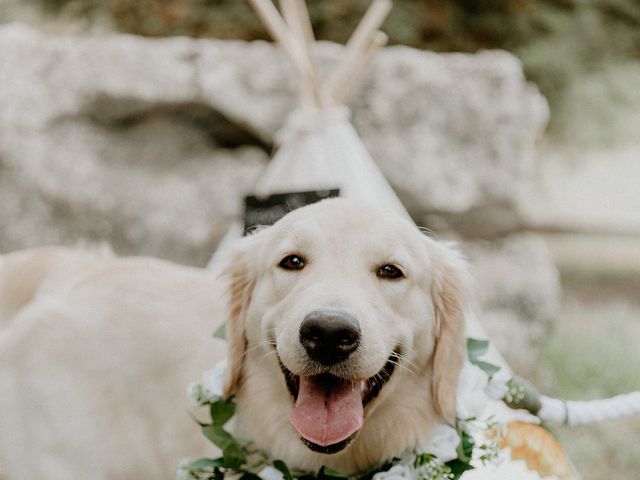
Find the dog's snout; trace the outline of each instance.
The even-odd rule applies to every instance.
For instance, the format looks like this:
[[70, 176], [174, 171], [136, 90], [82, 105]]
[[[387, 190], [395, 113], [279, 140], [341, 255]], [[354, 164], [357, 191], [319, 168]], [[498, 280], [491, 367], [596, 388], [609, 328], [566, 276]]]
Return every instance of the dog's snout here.
[[307, 315], [300, 326], [300, 341], [310, 357], [324, 365], [333, 365], [344, 360], [357, 349], [360, 341], [360, 327], [358, 321], [346, 311], [322, 309], [315, 310]]

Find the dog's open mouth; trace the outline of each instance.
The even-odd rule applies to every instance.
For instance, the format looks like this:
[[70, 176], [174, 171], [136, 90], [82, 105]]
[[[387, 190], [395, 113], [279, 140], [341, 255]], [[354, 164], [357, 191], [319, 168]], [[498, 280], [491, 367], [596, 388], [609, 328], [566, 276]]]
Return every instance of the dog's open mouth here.
[[385, 365], [376, 375], [365, 380], [350, 380], [338, 377], [328, 373], [310, 376], [296, 376], [280, 362], [289, 391], [293, 397], [295, 405], [289, 417], [291, 423], [300, 435], [303, 441], [311, 450], [328, 454], [338, 452], [346, 447], [363, 425], [365, 406], [376, 398], [393, 373], [398, 357], [394, 352]]

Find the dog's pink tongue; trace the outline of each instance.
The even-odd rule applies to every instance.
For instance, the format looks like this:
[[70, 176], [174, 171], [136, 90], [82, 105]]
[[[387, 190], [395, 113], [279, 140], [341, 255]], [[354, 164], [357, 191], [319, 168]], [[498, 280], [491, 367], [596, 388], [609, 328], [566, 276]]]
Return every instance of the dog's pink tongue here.
[[333, 445], [346, 439], [362, 427], [363, 420], [362, 390], [359, 383], [343, 383], [327, 386], [317, 382], [310, 377], [300, 377], [299, 391], [295, 406], [289, 417], [290, 422], [302, 437], [318, 445], [323, 446]]

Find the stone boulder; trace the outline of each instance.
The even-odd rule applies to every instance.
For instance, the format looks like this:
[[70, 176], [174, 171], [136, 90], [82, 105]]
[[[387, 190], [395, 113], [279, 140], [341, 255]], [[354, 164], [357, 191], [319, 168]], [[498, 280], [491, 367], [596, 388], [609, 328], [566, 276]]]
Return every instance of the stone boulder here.
[[230, 222], [241, 212], [241, 196], [249, 192], [268, 155], [253, 139], [200, 99], [193, 56], [197, 54], [196, 43], [188, 40], [146, 41], [123, 35], [101, 39], [50, 38], [20, 26], [0, 28], [0, 172], [0, 252], [42, 244], [73, 244], [79, 241], [109, 242], [118, 253], [154, 255], [190, 264], [205, 265]]
[[[18, 24], [0, 28], [0, 252], [42, 244], [73, 244], [79, 241], [109, 242], [118, 253], [153, 255], [193, 265], [204, 265], [232, 219], [240, 213], [242, 195], [250, 191], [274, 144], [274, 137], [296, 103], [295, 78], [283, 55], [272, 44], [185, 39], [148, 39], [124, 35], [82, 38], [48, 36]], [[547, 320], [553, 316], [558, 290], [557, 276], [545, 249], [536, 239], [502, 236], [520, 225], [520, 202], [533, 176], [535, 143], [548, 119], [546, 100], [524, 78], [518, 60], [504, 52], [495, 51], [476, 54], [437, 54], [393, 46], [378, 53], [361, 86], [349, 103], [355, 125], [367, 147], [417, 222], [439, 231], [448, 229], [465, 239], [486, 238], [486, 242], [470, 242], [466, 246], [479, 273], [480, 302], [489, 319], [513, 315], [518, 322]], [[323, 42], [318, 45], [319, 62], [326, 73], [343, 47]]]
[[[256, 146], [255, 154], [262, 162], [274, 136], [295, 104], [295, 79], [283, 55], [271, 43], [202, 41], [180, 38], [153, 40], [123, 35], [95, 38], [49, 37], [17, 24], [0, 28], [0, 73], [3, 87], [0, 93], [3, 108], [0, 114], [1, 155], [5, 162], [27, 167], [29, 161], [52, 167], [58, 154], [81, 170], [85, 155], [76, 149], [89, 148], [107, 164], [118, 143], [113, 135], [129, 135], [126, 128], [162, 120], [194, 130], [212, 152], [220, 146]], [[476, 54], [437, 54], [394, 46], [378, 53], [362, 85], [350, 103], [355, 124], [369, 150], [414, 217], [437, 226], [444, 225], [468, 236], [490, 237], [518, 227], [520, 216], [518, 205], [532, 175], [534, 145], [548, 119], [546, 100], [524, 78], [518, 61], [506, 52], [495, 51]], [[163, 139], [176, 147], [164, 148], [161, 140], [145, 148], [164, 152], [156, 160], [165, 166], [170, 156], [178, 163], [185, 159], [185, 152], [177, 153], [180, 133]], [[323, 43], [317, 47], [322, 64], [327, 71], [342, 50], [337, 44]], [[112, 138], [100, 144], [96, 130], [109, 131]], [[127, 164], [134, 165], [139, 157], [130, 150]], [[217, 184], [230, 184], [224, 178]], [[250, 188], [250, 181], [239, 190]]]

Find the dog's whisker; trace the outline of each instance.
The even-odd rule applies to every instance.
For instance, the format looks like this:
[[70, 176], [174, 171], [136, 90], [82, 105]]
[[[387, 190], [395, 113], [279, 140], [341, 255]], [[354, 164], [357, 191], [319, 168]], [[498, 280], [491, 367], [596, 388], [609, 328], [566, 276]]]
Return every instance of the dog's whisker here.
[[398, 365], [399, 368], [404, 370], [412, 374], [417, 376], [419, 371], [417, 367], [410, 365], [402, 364], [402, 363]]
[[276, 351], [275, 350], [271, 350], [265, 353], [264, 354], [262, 358], [265, 358], [269, 356], [270, 355], [276, 355]]
[[268, 350], [268, 353], [276, 353], [275, 349], [272, 347], [276, 347], [275, 346], [272, 342], [268, 341], [260, 341], [256, 343], [257, 344], [251, 346], [246, 349], [245, 353], [247, 354], [254, 351], [255, 350], [261, 349], [263, 348]]
[[[397, 344], [401, 347], [402, 351], [407, 351], [409, 354], [414, 355], [417, 353], [415, 349], [405, 341], [401, 341]], [[396, 351], [396, 355], [404, 357], [406, 356], [397, 352]]]
[[259, 343], [247, 348], [245, 353], [249, 353], [254, 351], [255, 350], [266, 347], [270, 347], [271, 346], [267, 343], [266, 343], [260, 342], [262, 343]]
[[408, 365], [406, 365], [402, 363], [390, 362], [392, 363], [400, 369], [404, 370], [414, 375], [417, 375], [417, 370], [413, 368], [412, 368]]
[[385, 370], [384, 369], [377, 374], [376, 373], [376, 377], [380, 378], [381, 381], [386, 382], [390, 379], [391, 375]]
[[419, 369], [417, 365], [409, 360], [405, 356], [400, 354], [396, 354], [396, 360], [391, 359], [391, 362], [396, 362], [394, 364], [409, 371], [416, 374]]
[[[408, 359], [407, 355], [397, 352], [395, 352], [395, 356], [397, 360], [401, 361], [407, 364], [417, 371], [419, 370], [418, 366], [410, 360]], [[404, 342], [400, 342], [399, 345], [403, 351], [407, 349], [408, 353], [415, 356], [416, 354], [414, 349], [409, 346]]]

